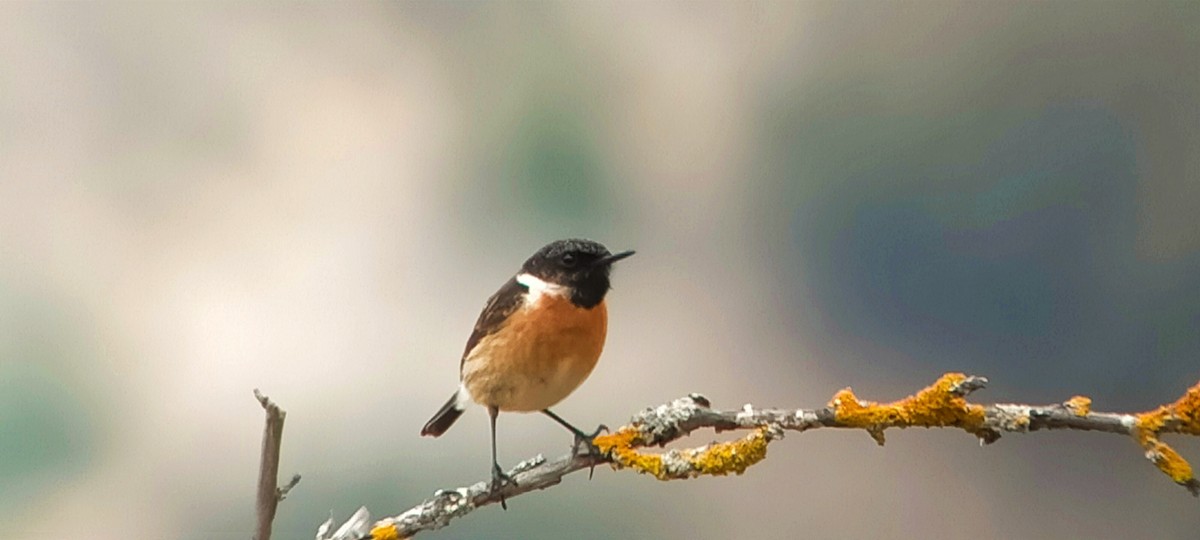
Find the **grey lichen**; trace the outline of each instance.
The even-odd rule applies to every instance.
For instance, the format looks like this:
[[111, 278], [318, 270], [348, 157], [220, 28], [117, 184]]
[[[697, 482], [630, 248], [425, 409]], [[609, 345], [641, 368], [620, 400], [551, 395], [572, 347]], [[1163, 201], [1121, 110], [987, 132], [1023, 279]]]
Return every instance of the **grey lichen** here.
[[1030, 424], [1030, 415], [1032, 407], [1026, 405], [1010, 404], [997, 404], [988, 409], [984, 424], [996, 431], [1011, 432], [1027, 432]]
[[692, 394], [688, 396], [676, 399], [667, 404], [645, 409], [632, 417], [632, 423], [637, 426], [649, 444], [657, 444], [675, 439], [682, 435], [681, 426], [689, 423], [700, 411], [707, 410], [707, 406], [698, 403], [697, 398], [707, 405], [707, 400], [697, 394]]

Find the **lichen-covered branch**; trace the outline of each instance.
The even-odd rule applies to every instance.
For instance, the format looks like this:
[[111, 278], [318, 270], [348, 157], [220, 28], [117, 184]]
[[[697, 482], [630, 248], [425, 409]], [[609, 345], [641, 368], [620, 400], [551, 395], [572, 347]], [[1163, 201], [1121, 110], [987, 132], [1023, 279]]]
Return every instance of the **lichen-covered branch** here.
[[1195, 495], [1200, 496], [1200, 483], [1194, 475], [1190, 464], [1173, 449], [1158, 439], [1161, 433], [1182, 433], [1192, 435], [1200, 435], [1200, 383], [1191, 388], [1175, 403], [1162, 406], [1155, 410], [1138, 415], [1132, 433], [1145, 450], [1147, 458], [1154, 462], [1157, 467], [1176, 482], [1187, 487]]
[[[1091, 412], [1091, 399], [1079, 395], [1056, 405], [972, 404], [965, 397], [986, 385], [988, 379], [950, 372], [916, 394], [892, 403], [863, 402], [848, 388], [837, 393], [827, 406], [815, 409], [757, 409], [748, 404], [739, 410], [717, 410], [702, 396], [693, 394], [636, 414], [631, 423], [610, 434], [597, 436], [593, 441], [614, 468], [629, 468], [665, 481], [707, 475], [739, 474], [765, 457], [768, 444], [788, 431], [801, 432], [819, 428], [865, 429], [880, 446], [884, 443], [884, 431], [889, 428], [946, 427], [962, 429], [987, 444], [997, 441], [1003, 433], [1059, 429], [1097, 431], [1130, 436], [1144, 448], [1149, 459], [1167, 475], [1196, 495], [1200, 495], [1200, 484], [1187, 461], [1158, 437], [1165, 433], [1200, 435], [1200, 382], [1176, 402], [1145, 413]], [[557, 484], [565, 474], [593, 466], [603, 460], [585, 455], [567, 455], [547, 462], [540, 456], [522, 463], [509, 473], [517, 483], [492, 493], [487, 482], [435, 493], [432, 498], [397, 516], [385, 518], [368, 527], [369, 517], [363, 509], [333, 534], [331, 521], [322, 526], [316, 540], [392, 540], [410, 537], [421, 531], [439, 528], [478, 507]], [[685, 449], [649, 453], [643, 449], [675, 441], [702, 427], [718, 431], [749, 430], [749, 434], [738, 439]]]

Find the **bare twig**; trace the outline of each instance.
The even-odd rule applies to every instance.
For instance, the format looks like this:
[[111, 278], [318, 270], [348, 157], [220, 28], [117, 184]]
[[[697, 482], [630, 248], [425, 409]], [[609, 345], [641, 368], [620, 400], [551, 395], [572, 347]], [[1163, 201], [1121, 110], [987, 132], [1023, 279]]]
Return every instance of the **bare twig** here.
[[255, 388], [254, 395], [266, 412], [266, 418], [260, 460], [260, 470], [256, 500], [257, 523], [254, 540], [270, 540], [272, 526], [278, 504], [300, 480], [300, 475], [294, 475], [286, 486], [279, 488], [277, 483], [283, 427], [286, 413]]
[[287, 484], [277, 489], [277, 497], [279, 501], [285, 500], [288, 494], [301, 480], [301, 475], [297, 474], [294, 474]]
[[[585, 455], [567, 455], [548, 461], [540, 456], [522, 463], [508, 473], [517, 481], [496, 492], [489, 491], [489, 482], [438, 492], [430, 499], [398, 515], [381, 519], [368, 531], [369, 515], [364, 507], [355, 514], [355, 527], [349, 522], [336, 533], [328, 533], [332, 523], [328, 521], [316, 540], [391, 540], [410, 537], [421, 531], [439, 528], [479, 507], [558, 484], [565, 475], [608, 460], [615, 468], [629, 468], [666, 480], [709, 475], [739, 474], [765, 457], [768, 443], [783, 436], [786, 431], [802, 432], [819, 428], [850, 428], [866, 430], [878, 444], [884, 444], [884, 431], [889, 428], [926, 427], [955, 427], [977, 436], [982, 444], [995, 442], [1002, 434], [1062, 429], [1106, 432], [1130, 436], [1145, 448], [1147, 457], [1162, 471], [1196, 495], [1200, 495], [1200, 485], [1187, 462], [1157, 437], [1164, 432], [1200, 435], [1200, 383], [1174, 403], [1140, 414], [1090, 412], [1091, 400], [1079, 395], [1059, 404], [1037, 406], [1014, 404], [977, 405], [968, 403], [965, 396], [984, 387], [988, 379], [951, 373], [914, 395], [887, 405], [859, 400], [848, 388], [838, 392], [826, 407], [814, 409], [757, 409], [748, 404], [739, 410], [714, 410], [703, 396], [693, 394], [636, 414], [629, 425], [593, 440], [607, 458], [595, 458]], [[718, 430], [753, 430], [744, 438], [687, 449], [648, 454], [637, 449], [665, 445], [704, 427]]]

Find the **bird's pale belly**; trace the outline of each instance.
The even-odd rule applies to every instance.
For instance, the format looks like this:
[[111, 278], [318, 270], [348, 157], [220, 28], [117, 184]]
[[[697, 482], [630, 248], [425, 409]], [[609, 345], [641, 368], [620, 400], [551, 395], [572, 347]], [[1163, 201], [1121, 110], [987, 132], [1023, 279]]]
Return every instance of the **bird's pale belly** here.
[[463, 382], [472, 400], [484, 406], [494, 406], [503, 411], [532, 412], [549, 408], [568, 396], [590, 375], [602, 352], [606, 333], [606, 307], [603, 302], [590, 309], [578, 308], [565, 298], [547, 298], [535, 309], [523, 309], [513, 314], [502, 329], [482, 339], [463, 363]]

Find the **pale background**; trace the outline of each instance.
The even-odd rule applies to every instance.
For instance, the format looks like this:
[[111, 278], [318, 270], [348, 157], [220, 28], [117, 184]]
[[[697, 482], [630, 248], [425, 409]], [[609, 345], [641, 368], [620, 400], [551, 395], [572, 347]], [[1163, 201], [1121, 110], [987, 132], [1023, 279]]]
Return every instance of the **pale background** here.
[[[279, 510], [276, 538], [309, 538], [331, 510], [340, 520], [364, 503], [378, 515], [407, 509], [438, 489], [483, 480], [488, 472], [486, 414], [474, 409], [441, 440], [419, 438], [418, 429], [455, 387], [460, 349], [484, 300], [533, 251], [551, 239], [579, 235], [640, 252], [616, 270], [608, 350], [592, 378], [556, 410], [581, 426], [621, 424], [637, 409], [697, 390], [719, 405], [820, 406], [843, 385], [873, 399], [897, 399], [951, 369], [991, 377], [978, 401], [1054, 402], [1084, 392], [1103, 410], [1139, 411], [1176, 398], [1200, 373], [1200, 3], [486, 3], [302, 4], [0, 3], [0, 524], [0, 537], [20, 540], [77, 534], [92, 538], [242, 539], [250, 536], [262, 414], [250, 391], [260, 387], [288, 411], [281, 473], [305, 478]], [[787, 437], [743, 477], [668, 483], [607, 469], [472, 515], [428, 538], [1196, 538], [1200, 504], [1154, 469], [1130, 440], [1082, 432], [1010, 436], [983, 450], [961, 431], [892, 432], [881, 450], [864, 433], [823, 431]], [[500, 427], [502, 463], [566, 451], [570, 437], [542, 416], [505, 416]], [[1200, 443], [1174, 437], [1183, 454], [1200, 463]]]

